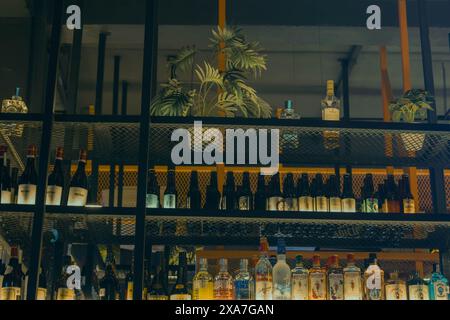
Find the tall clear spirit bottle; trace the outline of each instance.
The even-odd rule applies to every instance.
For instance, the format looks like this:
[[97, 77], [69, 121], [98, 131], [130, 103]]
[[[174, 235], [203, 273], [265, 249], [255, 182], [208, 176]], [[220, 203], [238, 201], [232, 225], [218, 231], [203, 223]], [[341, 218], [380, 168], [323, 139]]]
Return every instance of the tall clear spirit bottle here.
[[369, 259], [369, 266], [365, 272], [364, 277], [364, 282], [365, 294], [366, 300], [384, 300], [384, 271], [379, 267], [376, 254], [370, 254]]
[[214, 279], [214, 300], [234, 300], [233, 282], [233, 278], [228, 271], [228, 259], [220, 259], [219, 264], [220, 268], [219, 272]]
[[361, 269], [356, 266], [355, 262], [355, 258], [353, 254], [349, 254], [347, 257], [347, 266], [344, 270], [344, 300], [362, 300], [363, 294], [362, 290], [362, 286]]
[[234, 281], [235, 299], [238, 300], [254, 300], [254, 296], [255, 286], [254, 280], [248, 268], [249, 262], [247, 259], [241, 259], [240, 264], [240, 270]]
[[208, 271], [208, 261], [204, 258], [200, 258], [200, 265], [199, 272], [194, 276], [193, 283], [193, 300], [214, 300], [214, 288], [213, 279], [212, 275]]
[[408, 282], [408, 290], [409, 300], [430, 300], [428, 284], [421, 278], [418, 272], [416, 272], [411, 278]]
[[407, 294], [407, 289], [405, 281], [399, 279], [399, 273], [397, 272], [392, 272], [394, 273], [390, 273], [390, 278], [386, 283], [385, 288], [386, 296], [386, 300], [392, 300], [396, 301], [401, 300], [406, 300], [408, 299]]
[[284, 239], [278, 239], [277, 258], [277, 262], [273, 269], [273, 300], [291, 300], [291, 270], [289, 266], [286, 262], [286, 245]]
[[320, 255], [314, 255], [313, 260], [313, 266], [310, 270], [309, 275], [309, 300], [327, 300], [327, 279], [326, 269], [321, 267]]
[[309, 272], [304, 266], [303, 258], [300, 254], [296, 258], [296, 267], [292, 270], [291, 291], [291, 300], [308, 300], [308, 282]]
[[339, 258], [337, 255], [333, 255], [330, 259], [330, 266], [328, 270], [328, 276], [327, 274], [328, 282], [328, 300], [344, 300], [344, 276], [342, 268], [339, 265]]
[[269, 245], [267, 239], [263, 237], [260, 241], [260, 258], [255, 267], [255, 296], [256, 300], [272, 300], [273, 295], [272, 270], [273, 272], [272, 266], [268, 258]]
[[430, 279], [429, 286], [430, 300], [448, 300], [449, 288], [449, 283], [447, 279], [440, 271], [440, 267], [438, 264], [434, 264], [433, 267], [433, 272]]

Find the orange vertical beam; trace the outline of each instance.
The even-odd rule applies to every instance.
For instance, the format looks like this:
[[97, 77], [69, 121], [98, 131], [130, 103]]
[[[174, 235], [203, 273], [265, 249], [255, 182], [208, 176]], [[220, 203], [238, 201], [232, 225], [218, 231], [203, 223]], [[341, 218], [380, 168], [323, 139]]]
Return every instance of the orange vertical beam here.
[[[218, 26], [222, 29], [226, 27], [226, 0], [218, 0], [219, 3]], [[218, 61], [219, 71], [224, 72], [226, 69], [226, 58], [224, 53], [220, 52], [218, 57]], [[222, 48], [223, 44], [221, 44]]]
[[[399, 19], [400, 31], [401, 46], [402, 66], [403, 84], [403, 88], [404, 92], [412, 89], [410, 60], [409, 39], [408, 29], [407, 10], [406, 0], [398, 0]], [[419, 199], [418, 194], [418, 187], [417, 168], [411, 167], [404, 170], [409, 175], [410, 179], [410, 183], [411, 191], [416, 201], [416, 211], [420, 211], [418, 203]]]
[[[385, 46], [381, 46], [380, 49], [380, 58], [381, 80], [382, 99], [383, 105], [383, 116], [384, 122], [391, 122], [391, 117], [389, 109], [389, 104], [393, 99], [392, 89], [389, 78], [388, 67], [388, 63], [387, 50]], [[385, 153], [386, 157], [393, 157], [393, 143], [391, 134], [385, 134]], [[387, 174], [394, 174], [394, 167], [387, 167]]]

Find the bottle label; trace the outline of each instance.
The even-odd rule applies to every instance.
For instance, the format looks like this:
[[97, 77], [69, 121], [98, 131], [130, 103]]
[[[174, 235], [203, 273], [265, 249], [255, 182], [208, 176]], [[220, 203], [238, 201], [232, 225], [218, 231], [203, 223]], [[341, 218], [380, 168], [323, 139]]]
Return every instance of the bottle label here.
[[309, 296], [310, 300], [326, 300], [326, 277], [325, 273], [311, 273], [310, 276]]
[[284, 199], [280, 197], [270, 197], [268, 200], [268, 210], [271, 211], [284, 211]]
[[434, 299], [437, 300], [448, 300], [448, 285], [443, 282], [439, 281], [438, 281], [433, 284], [434, 294]]
[[347, 198], [342, 200], [342, 212], [347, 213], [356, 213], [356, 200], [352, 198]]
[[378, 203], [378, 199], [371, 198], [367, 198], [366, 200], [365, 198], [363, 205], [363, 209], [364, 213], [378, 213], [379, 211]]
[[75, 294], [74, 290], [66, 288], [59, 288], [57, 292], [57, 300], [75, 300]]
[[174, 294], [170, 296], [170, 300], [173, 300], [178, 301], [183, 300], [187, 301], [188, 300], [192, 300], [191, 295], [187, 294]]
[[304, 197], [300, 197], [299, 200], [299, 211], [304, 212], [313, 212], [314, 210], [314, 200], [312, 197], [306, 196]]
[[298, 210], [298, 199], [296, 198], [285, 198], [284, 201], [284, 211], [288, 211], [297, 212]]
[[102, 298], [106, 296], [106, 290], [105, 288], [101, 288], [99, 291], [99, 297]]
[[166, 296], [158, 295], [154, 295], [148, 294], [147, 296], [147, 300], [158, 301], [167, 301], [168, 299], [168, 297]]
[[153, 194], [147, 194], [146, 197], [146, 206], [147, 208], [158, 209], [159, 207], [159, 198], [157, 195]]
[[61, 204], [62, 194], [63, 188], [60, 186], [49, 186], [47, 187], [46, 198], [46, 205], [56, 206], [60, 206]]
[[234, 284], [235, 288], [235, 296], [236, 300], [251, 300], [250, 287], [250, 281], [246, 280], [235, 280]]
[[127, 282], [127, 283], [126, 299], [124, 300], [133, 300], [133, 282]]
[[255, 286], [256, 290], [256, 300], [272, 300], [273, 295], [273, 291], [272, 276], [270, 275], [258, 275], [257, 273], [256, 278]]
[[397, 284], [389, 284], [385, 286], [386, 292], [386, 300], [407, 300], [407, 290], [405, 285]]
[[372, 265], [366, 270], [365, 277], [365, 284], [367, 300], [381, 300], [382, 298], [382, 273], [380, 268], [376, 265]]
[[21, 300], [21, 288], [15, 287], [5, 287], [7, 288], [2, 288], [0, 292], [1, 300], [10, 300], [8, 301], [17, 300]]
[[341, 199], [336, 197], [332, 197], [331, 199], [330, 197], [330, 212], [342, 212], [342, 206]]
[[201, 301], [209, 300], [213, 300], [214, 290], [212, 281], [202, 280], [194, 280], [193, 285], [193, 300], [203, 300]]
[[68, 205], [67, 203], [68, 206], [83, 207], [86, 205], [87, 200], [88, 190], [83, 188], [75, 187], [71, 187], [69, 190]]
[[403, 213], [406, 214], [415, 214], [416, 212], [415, 201], [412, 199], [404, 199], [403, 202]]
[[241, 196], [243, 197], [239, 197], [238, 202], [239, 210], [243, 211], [247, 211], [251, 210], [250, 202], [250, 197], [248, 196]]
[[42, 288], [38, 288], [37, 291], [36, 300], [41, 301], [45, 301], [46, 299], [47, 293], [47, 289]]
[[429, 300], [429, 290], [427, 285], [410, 285], [409, 288], [409, 300]]
[[388, 212], [386, 213], [400, 213], [400, 202], [396, 200], [387, 200], [387, 208]]
[[289, 273], [289, 276], [283, 279], [277, 279], [277, 281], [274, 281], [273, 288], [273, 299], [276, 300], [291, 300], [291, 278]]
[[23, 184], [18, 186], [18, 204], [23, 205], [35, 205], [36, 201], [36, 192], [37, 186], [35, 185], [27, 184]]
[[292, 300], [308, 300], [308, 275], [309, 274], [306, 273], [302, 274], [293, 274], [292, 277]]
[[325, 197], [316, 197], [315, 201], [316, 203], [316, 212], [329, 212], [328, 207], [328, 199]]
[[163, 199], [164, 208], [167, 209], [176, 209], [176, 196], [173, 194], [167, 194], [165, 195], [164, 196], [164, 201]]
[[3, 190], [1, 192], [1, 204], [12, 204], [12, 195], [11, 191], [7, 191]]
[[343, 274], [330, 274], [328, 278], [328, 291], [329, 299], [332, 300], [343, 300], [344, 298], [344, 279]]
[[214, 299], [219, 300], [233, 300], [233, 288], [231, 282], [231, 280], [227, 280], [223, 279], [225, 280], [219, 280], [214, 282]]
[[332, 108], [328, 107], [329, 108], [324, 108], [322, 114], [324, 122], [325, 121], [340, 121], [340, 109], [336, 108]]
[[362, 300], [362, 293], [361, 274], [358, 272], [345, 272], [344, 275], [344, 299], [347, 300]]

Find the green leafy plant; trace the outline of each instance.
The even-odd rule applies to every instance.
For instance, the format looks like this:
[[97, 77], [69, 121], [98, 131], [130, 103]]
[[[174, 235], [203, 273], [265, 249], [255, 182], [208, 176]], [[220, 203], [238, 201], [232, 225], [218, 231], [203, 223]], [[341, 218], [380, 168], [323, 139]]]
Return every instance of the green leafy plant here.
[[393, 121], [398, 122], [404, 121], [402, 122], [412, 123], [419, 119], [423, 120], [426, 118], [428, 110], [433, 110], [430, 104], [434, 101], [434, 97], [424, 90], [420, 89], [414, 89], [409, 91], [408, 91], [400, 98], [390, 103], [390, 112], [391, 112]]
[[[212, 31], [211, 46], [214, 53], [214, 60], [219, 54], [223, 54], [226, 58], [225, 70], [222, 72], [209, 61], [205, 61], [201, 64], [195, 64], [195, 59], [198, 52], [195, 47], [186, 47], [181, 49], [176, 56], [171, 57], [168, 62], [169, 79], [151, 103], [150, 111], [152, 116], [220, 116], [233, 117], [237, 116], [263, 118], [271, 117], [272, 111], [270, 105], [259, 96], [256, 91], [247, 83], [250, 77], [256, 78], [261, 76], [262, 72], [266, 70], [266, 56], [262, 55], [259, 43], [255, 42], [248, 42], [240, 29], [230, 28], [219, 28]], [[192, 70], [195, 80], [194, 85], [187, 89], [188, 84], [178, 81], [178, 73], [185, 73]]]

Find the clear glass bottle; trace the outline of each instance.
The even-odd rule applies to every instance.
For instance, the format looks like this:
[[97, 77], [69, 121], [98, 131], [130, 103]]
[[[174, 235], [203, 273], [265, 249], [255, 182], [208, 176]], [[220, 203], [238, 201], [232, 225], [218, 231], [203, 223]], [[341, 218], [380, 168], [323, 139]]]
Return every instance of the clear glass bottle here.
[[192, 300], [192, 297], [187, 287], [187, 259], [186, 252], [179, 252], [179, 260], [177, 276], [177, 281], [171, 292], [170, 296], [170, 300]]
[[277, 258], [277, 262], [273, 269], [273, 300], [291, 300], [291, 270], [289, 266], [286, 262], [286, 248], [285, 239], [278, 239]]
[[321, 267], [320, 255], [314, 255], [313, 260], [313, 265], [309, 272], [309, 300], [327, 300], [327, 289], [326, 291], [327, 283], [327, 274], [325, 268]]
[[214, 279], [214, 300], [234, 300], [233, 282], [233, 278], [228, 271], [228, 259], [220, 259], [219, 264], [220, 268], [219, 272]]
[[344, 300], [362, 300], [363, 296], [362, 287], [361, 269], [355, 265], [355, 258], [353, 254], [347, 254], [347, 266], [343, 269], [344, 275]]
[[411, 278], [408, 282], [408, 288], [409, 300], [430, 300], [428, 284], [421, 278], [418, 272], [416, 272]]
[[214, 300], [214, 288], [213, 279], [212, 275], [208, 271], [208, 262], [206, 258], [201, 258], [199, 263], [200, 267], [198, 273], [194, 276], [193, 283], [193, 300]]
[[322, 120], [327, 121], [340, 121], [340, 102], [338, 98], [335, 96], [334, 80], [330, 80], [328, 81], [327, 82], [327, 95], [322, 101]]
[[273, 272], [272, 266], [268, 258], [269, 245], [266, 237], [262, 237], [260, 240], [260, 258], [255, 267], [255, 296], [256, 300], [272, 300], [273, 295], [272, 270]]
[[[296, 131], [283, 129], [282, 132], [283, 145], [284, 145], [286, 149], [297, 149], [299, 146], [299, 135], [295, 132]], [[284, 111], [281, 115], [281, 119], [300, 119], [300, 115], [295, 112], [294, 108], [293, 103], [291, 100], [287, 100], [285, 103]]]
[[304, 267], [303, 258], [300, 254], [296, 258], [296, 267], [291, 271], [292, 275], [291, 286], [291, 300], [308, 300], [308, 283], [309, 271]]
[[364, 274], [364, 284], [365, 296], [367, 300], [384, 300], [384, 271], [379, 267], [376, 254], [371, 253], [369, 257], [369, 266]]
[[446, 277], [440, 272], [440, 268], [439, 264], [434, 264], [433, 267], [433, 271], [429, 284], [429, 288], [430, 300], [448, 300], [449, 288], [449, 283]]
[[400, 279], [399, 278], [399, 272], [395, 271], [396, 272], [390, 273], [390, 277], [388, 281], [386, 283], [385, 288], [386, 300], [408, 300], [406, 282]]
[[248, 268], [249, 262], [247, 259], [241, 259], [240, 264], [240, 270], [234, 281], [235, 299], [238, 300], [254, 300], [254, 296], [255, 286], [254, 280]]
[[328, 282], [328, 300], [344, 300], [344, 277], [343, 270], [339, 264], [339, 258], [337, 255], [333, 255], [330, 259], [330, 262], [327, 276]]

